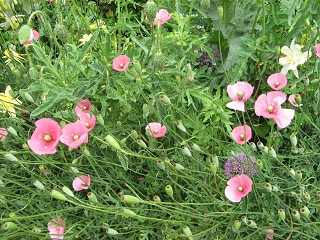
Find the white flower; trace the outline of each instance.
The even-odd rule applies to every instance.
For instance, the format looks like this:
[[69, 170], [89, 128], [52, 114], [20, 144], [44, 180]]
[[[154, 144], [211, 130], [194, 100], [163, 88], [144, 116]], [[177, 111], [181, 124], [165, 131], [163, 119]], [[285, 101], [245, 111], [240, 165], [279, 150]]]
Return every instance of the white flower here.
[[290, 48], [286, 46], [282, 47], [281, 49], [281, 53], [285, 54], [287, 56], [279, 58], [279, 64], [283, 66], [281, 73], [286, 75], [289, 70], [293, 70], [294, 75], [298, 78], [299, 78], [298, 69], [297, 71], [297, 66], [305, 63], [307, 59], [309, 54], [311, 55], [311, 52], [305, 51], [307, 52], [302, 53], [301, 51], [301, 47], [299, 44], [295, 44], [295, 38], [291, 43]]

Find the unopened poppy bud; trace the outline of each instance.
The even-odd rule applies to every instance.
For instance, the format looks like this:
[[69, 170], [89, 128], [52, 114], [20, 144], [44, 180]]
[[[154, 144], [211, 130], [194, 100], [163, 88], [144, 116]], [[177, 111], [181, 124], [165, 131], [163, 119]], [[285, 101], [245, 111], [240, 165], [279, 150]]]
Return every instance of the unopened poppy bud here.
[[281, 220], [284, 221], [285, 219], [285, 211], [283, 209], [279, 209], [278, 211], [278, 215]]
[[176, 125], [177, 128], [183, 132], [186, 132], [186, 129], [181, 122], [178, 122]]
[[281, 50], [279, 45], [275, 46], [275, 54], [278, 55], [280, 54], [280, 50]]
[[309, 193], [305, 193], [304, 196], [305, 201], [308, 202], [310, 201], [310, 194]]
[[104, 125], [104, 123], [105, 125], [104, 120], [101, 114], [97, 114], [96, 119], [97, 120], [99, 124]]
[[112, 147], [117, 150], [122, 151], [122, 150], [119, 144], [114, 137], [108, 134], [105, 138], [106, 142]]
[[26, 42], [31, 38], [32, 40], [33, 36], [33, 31], [28, 25], [24, 25], [19, 29], [18, 34], [18, 39], [20, 43], [20, 44], [24, 44]]
[[210, 166], [210, 168], [213, 174], [216, 175], [217, 171], [217, 165], [215, 163], [211, 163]]
[[217, 9], [219, 18], [222, 19], [223, 15], [223, 7], [222, 6], [218, 6]]
[[13, 162], [17, 162], [19, 160], [12, 154], [4, 154], [5, 159], [6, 159]]
[[200, 147], [196, 144], [194, 143], [192, 143], [190, 144], [192, 149], [196, 151], [201, 151]]
[[302, 103], [302, 99], [300, 94], [295, 94], [295, 96], [294, 100], [297, 104], [301, 104]]
[[272, 188], [271, 184], [267, 183], [264, 185], [264, 186], [267, 191], [270, 192], [272, 191]]
[[178, 170], [184, 170], [185, 169], [181, 164], [175, 163], [172, 165]]
[[117, 231], [111, 228], [107, 228], [106, 230], [106, 234], [107, 233], [110, 235], [115, 235], [119, 234]]
[[257, 141], [257, 146], [261, 151], [264, 146], [264, 144], [263, 143], [259, 141], [258, 143]]
[[255, 143], [253, 142], [249, 142], [249, 145], [252, 151], [257, 151], [257, 148]]
[[35, 180], [33, 183], [35, 187], [36, 187], [41, 190], [45, 190], [45, 189], [44, 185], [40, 182], [41, 181]]
[[295, 174], [295, 177], [297, 181], [300, 181], [302, 177], [302, 172], [299, 170], [297, 170]]
[[171, 186], [169, 185], [168, 184], [165, 188], [165, 190], [168, 196], [173, 197], [173, 190]]
[[136, 216], [136, 213], [135, 213], [131, 210], [124, 208], [122, 210], [122, 214], [125, 216], [129, 217], [133, 217]]
[[257, 160], [257, 163], [256, 161], [258, 169], [261, 170], [262, 170], [263, 166], [263, 164], [262, 160], [258, 159], [260, 160]]
[[274, 147], [270, 147], [269, 150], [269, 156], [273, 158], [276, 158], [276, 153], [274, 149], [272, 148]]
[[261, 149], [262, 152], [266, 154], [268, 154], [269, 150], [267, 146], [263, 146]]
[[96, 195], [92, 192], [88, 192], [87, 195], [88, 198], [91, 203], [98, 203], [98, 201]]
[[297, 138], [295, 134], [296, 133], [292, 133], [290, 136], [290, 141], [293, 147], [296, 147], [297, 145]]
[[72, 190], [66, 186], [63, 186], [62, 189], [62, 191], [68, 195], [68, 196], [73, 197], [74, 197], [74, 194]]
[[247, 226], [251, 227], [252, 228], [257, 228], [257, 224], [252, 220], [248, 220], [247, 222]]
[[181, 149], [184, 154], [189, 157], [191, 157], [192, 156], [190, 151], [188, 147], [186, 146], [182, 146]]
[[3, 227], [5, 230], [17, 228], [17, 225], [13, 222], [5, 222], [3, 225]]
[[234, 225], [233, 225], [236, 230], [239, 230], [241, 225], [241, 222], [239, 220], [235, 220], [234, 223]]
[[153, 0], [149, 0], [149, 2], [148, 0], [144, 7], [144, 11], [146, 15], [147, 20], [149, 23], [153, 23], [154, 19], [155, 19], [157, 10], [157, 6], [155, 2]]
[[217, 168], [219, 167], [219, 160], [216, 154], [213, 154], [211, 157], [212, 163], [215, 163]]
[[159, 96], [159, 98], [163, 103], [167, 104], [171, 104], [171, 101], [170, 100], [166, 95], [162, 94]]
[[161, 202], [161, 198], [159, 196], [155, 195], [153, 198], [154, 201], [157, 202]]
[[144, 148], [147, 148], [146, 144], [145, 143], [145, 142], [140, 139], [138, 141], [137, 139], [137, 143], [140, 147]]
[[165, 170], [165, 163], [160, 160], [157, 161], [157, 166], [160, 168], [158, 169]]
[[291, 213], [293, 220], [298, 221], [300, 220], [300, 213], [298, 211], [294, 210], [291, 212]]
[[138, 60], [134, 60], [136, 61], [133, 61], [133, 67], [138, 74], [140, 74], [142, 71], [140, 62]]
[[184, 226], [182, 230], [183, 230], [183, 233], [187, 236], [189, 240], [193, 239], [194, 238], [190, 236], [192, 236], [192, 233], [189, 227], [188, 226]]
[[15, 129], [11, 126], [10, 125], [7, 129], [7, 131], [11, 134], [15, 136], [19, 136], [18, 135]]
[[241, 218], [241, 221], [245, 224], [247, 225], [247, 221], [248, 221], [246, 216], [243, 215]]
[[60, 192], [56, 190], [51, 190], [50, 195], [55, 198], [57, 199], [66, 201], [67, 199], [67, 197], [63, 194]]
[[300, 209], [300, 213], [306, 218], [308, 218], [310, 213], [310, 209], [309, 211], [308, 207], [304, 206]]
[[134, 204], [139, 203], [142, 201], [138, 198], [130, 195], [124, 195], [121, 197], [121, 201], [128, 204]]
[[296, 174], [294, 169], [290, 168], [289, 169], [289, 175], [294, 178], [295, 178], [295, 174]]

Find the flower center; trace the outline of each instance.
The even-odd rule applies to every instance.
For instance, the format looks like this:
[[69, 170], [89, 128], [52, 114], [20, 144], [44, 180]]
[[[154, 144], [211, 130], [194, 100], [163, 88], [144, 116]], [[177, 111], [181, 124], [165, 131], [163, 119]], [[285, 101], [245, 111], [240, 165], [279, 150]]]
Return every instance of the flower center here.
[[158, 134], [160, 132], [158, 130], [154, 130], [153, 132], [154, 134]]
[[274, 83], [274, 86], [277, 88], [280, 84], [278, 81]]
[[79, 135], [74, 135], [73, 138], [74, 140], [78, 140], [79, 139]]
[[119, 65], [121, 69], [123, 69], [125, 65], [124, 63], [120, 63]]
[[45, 135], [43, 138], [44, 140], [49, 142], [49, 141], [53, 140], [52, 139], [50, 135]]
[[273, 106], [269, 105], [267, 108], [268, 112], [271, 113], [272, 113], [274, 109]]
[[245, 139], [245, 135], [244, 134], [240, 134], [239, 136], [241, 140], [244, 140]]
[[84, 125], [88, 128], [90, 128], [90, 125], [87, 121]]
[[287, 60], [288, 64], [289, 63], [293, 62], [294, 58], [293, 57], [289, 57]]
[[243, 98], [244, 94], [244, 93], [240, 91], [240, 92], [237, 93], [238, 99], [241, 100]]
[[83, 110], [87, 110], [87, 106], [83, 106], [82, 108]]
[[82, 185], [87, 186], [88, 186], [87, 182], [83, 181], [82, 180]]
[[238, 189], [241, 193], [243, 191], [243, 187], [241, 186], [239, 186]]

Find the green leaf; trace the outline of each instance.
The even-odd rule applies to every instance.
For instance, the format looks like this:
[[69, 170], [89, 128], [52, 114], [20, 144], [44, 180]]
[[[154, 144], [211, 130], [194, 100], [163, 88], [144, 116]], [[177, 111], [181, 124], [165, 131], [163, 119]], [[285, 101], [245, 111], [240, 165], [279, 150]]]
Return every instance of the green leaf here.
[[50, 94], [52, 95], [47, 99], [47, 101], [42, 104], [33, 111], [30, 115], [32, 117], [33, 117], [37, 116], [46, 111], [50, 108], [57, 102], [61, 99], [58, 99], [56, 95], [52, 94], [54, 95]]
[[136, 38], [133, 36], [131, 36], [131, 39], [137, 44], [138, 44], [141, 49], [142, 49], [147, 55], [148, 51], [147, 47]]
[[125, 171], [129, 170], [128, 169], [128, 159], [122, 152], [118, 151], [117, 150], [117, 155], [120, 162]]
[[78, 57], [77, 55], [77, 60], [76, 60], [79, 65], [82, 61], [85, 55], [89, 50], [94, 43], [96, 39], [98, 36], [100, 30], [98, 28], [97, 30], [92, 36], [88, 42], [86, 42], [80, 51]]

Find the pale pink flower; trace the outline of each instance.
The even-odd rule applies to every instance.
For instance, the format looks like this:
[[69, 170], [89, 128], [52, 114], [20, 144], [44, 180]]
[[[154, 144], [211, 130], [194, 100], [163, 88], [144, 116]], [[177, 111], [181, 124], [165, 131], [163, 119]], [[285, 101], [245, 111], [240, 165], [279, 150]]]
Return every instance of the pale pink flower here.
[[285, 75], [281, 73], [274, 73], [276, 74], [272, 74], [268, 77], [267, 82], [270, 87], [275, 90], [279, 90], [285, 87], [287, 83], [287, 79], [286, 75]]
[[291, 95], [290, 95], [288, 99], [291, 104], [296, 107], [304, 106], [302, 105], [304, 104], [300, 104], [296, 103], [296, 97], [299, 96], [299, 97], [301, 96], [297, 94], [293, 94]]
[[169, 15], [168, 11], [164, 9], [160, 9], [156, 14], [156, 17], [155, 17], [153, 25], [156, 26], [157, 26], [159, 21], [161, 25], [162, 25], [167, 22], [167, 21], [171, 19], [172, 15], [172, 14]]
[[[270, 240], [273, 240], [273, 234], [267, 234], [267, 238]], [[272, 233], [274, 233], [274, 229], [265, 229], [265, 231]]]
[[248, 193], [252, 191], [252, 180], [246, 175], [245, 174], [241, 174], [230, 179], [227, 183], [227, 185], [225, 189], [225, 196], [232, 202], [240, 202], [242, 197], [246, 196]]
[[96, 122], [96, 118], [95, 115], [90, 116], [90, 114], [86, 113], [83, 114], [79, 116], [79, 120], [76, 121], [76, 123], [78, 122], [82, 124], [86, 127], [88, 132], [91, 131], [94, 127]]
[[161, 124], [156, 122], [152, 122], [148, 124], [145, 128], [146, 132], [147, 130], [147, 134], [149, 133], [150, 136], [155, 138], [159, 138], [164, 136], [166, 132], [166, 126], [161, 126]]
[[2, 141], [7, 137], [8, 133], [6, 129], [4, 128], [0, 128], [0, 141]]
[[79, 191], [88, 189], [89, 185], [90, 187], [91, 181], [90, 175], [84, 176], [86, 175], [81, 175], [77, 177], [73, 180], [73, 181], [72, 185], [75, 191]]
[[320, 45], [319, 43], [316, 47], [315, 52], [315, 53], [320, 59]]
[[76, 115], [79, 116], [85, 113], [89, 113], [90, 111], [91, 106], [91, 102], [87, 99], [83, 100], [82, 100], [78, 102], [76, 107], [75, 108]]
[[130, 58], [128, 56], [124, 55], [121, 55], [115, 58], [114, 59], [112, 65], [113, 69], [120, 72], [127, 70], [127, 69], [129, 66], [130, 62]]
[[251, 127], [250, 127], [247, 125], [246, 124], [244, 128], [244, 126], [240, 126], [236, 127], [232, 130], [232, 136], [235, 142], [236, 142], [241, 145], [242, 145], [247, 142], [252, 138], [252, 132]]
[[43, 118], [35, 122], [36, 128], [32, 135], [30, 141], [29, 139], [28, 144], [31, 150], [37, 154], [52, 154], [56, 153], [56, 147], [59, 141], [59, 139], [62, 133], [62, 129], [59, 125], [58, 123], [51, 119], [47, 118]]
[[74, 122], [76, 123], [67, 124], [62, 130], [62, 134], [60, 137], [60, 141], [68, 146], [72, 148], [78, 148], [81, 144], [89, 142], [88, 141], [88, 130], [83, 124], [79, 122]]
[[33, 40], [38, 40], [39, 38], [39, 34], [36, 30], [32, 30], [32, 34], [31, 32], [29, 39], [25, 42], [24, 41], [23, 46], [27, 46], [32, 43]]
[[50, 236], [50, 238], [55, 239], [63, 239], [64, 237], [64, 233], [66, 225], [61, 217], [58, 216], [57, 219], [52, 219], [47, 225]]
[[246, 82], [237, 82], [232, 85], [228, 85], [227, 87], [227, 91], [228, 95], [233, 101], [228, 103], [226, 106], [231, 109], [242, 111], [244, 112], [245, 110], [245, 106], [244, 101], [245, 101], [250, 98], [253, 92], [254, 88], [253, 86]]
[[255, 114], [258, 116], [262, 116], [268, 119], [272, 119], [275, 121], [279, 128], [283, 128], [287, 127], [290, 123], [294, 116], [294, 110], [290, 109], [281, 109], [281, 104], [285, 102], [286, 101], [286, 97], [284, 93], [276, 91], [273, 91], [266, 94], [261, 94], [258, 98], [255, 103]]

